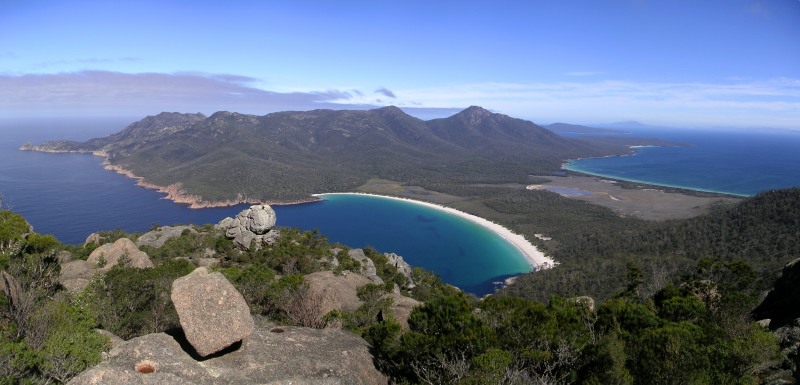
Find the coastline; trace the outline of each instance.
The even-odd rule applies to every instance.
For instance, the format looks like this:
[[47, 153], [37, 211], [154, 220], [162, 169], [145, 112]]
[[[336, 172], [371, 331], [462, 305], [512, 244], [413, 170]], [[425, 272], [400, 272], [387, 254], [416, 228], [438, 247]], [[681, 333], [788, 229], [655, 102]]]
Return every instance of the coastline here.
[[[658, 187], [677, 190], [682, 190], [690, 192], [701, 193], [715, 194], [739, 198], [745, 198], [753, 196], [751, 195], [734, 193], [700, 188], [675, 185], [663, 183], [639, 180], [631, 178], [626, 178], [614, 175], [610, 175], [592, 172], [575, 167], [572, 162], [575, 160], [571, 160], [562, 164], [562, 169], [568, 171], [588, 176], [605, 178], [606, 179], [626, 182], [639, 184], [647, 186]], [[586, 159], [584, 158], [574, 159], [577, 160]], [[591, 160], [596, 158], [587, 158]]]
[[507, 228], [483, 218], [449, 207], [433, 203], [406, 198], [384, 195], [355, 192], [349, 193], [329, 193], [313, 194], [314, 197], [322, 197], [328, 195], [363, 195], [396, 200], [407, 202], [424, 206], [448, 213], [470, 221], [479, 225], [493, 232], [511, 244], [520, 251], [530, 265], [533, 271], [551, 268], [557, 264], [554, 260], [548, 257], [521, 235], [513, 232]]
[[143, 177], [135, 175], [132, 171], [126, 169], [122, 166], [111, 164], [108, 159], [109, 156], [107, 152], [100, 150], [95, 151], [75, 150], [58, 150], [50, 149], [39, 146], [26, 145], [20, 146], [19, 150], [24, 151], [31, 151], [49, 153], [72, 153], [89, 154], [103, 158], [102, 165], [104, 169], [118, 173], [136, 181], [137, 186], [156, 191], [166, 195], [161, 199], [167, 199], [179, 204], [187, 205], [191, 209], [197, 209], [223, 207], [228, 207], [243, 204], [265, 204], [278, 206], [308, 203], [321, 200], [315, 197], [290, 201], [271, 201], [263, 202], [259, 200], [251, 199], [240, 193], [235, 199], [220, 201], [206, 201], [199, 195], [187, 194], [180, 182], [164, 186], [154, 184], [145, 182]]

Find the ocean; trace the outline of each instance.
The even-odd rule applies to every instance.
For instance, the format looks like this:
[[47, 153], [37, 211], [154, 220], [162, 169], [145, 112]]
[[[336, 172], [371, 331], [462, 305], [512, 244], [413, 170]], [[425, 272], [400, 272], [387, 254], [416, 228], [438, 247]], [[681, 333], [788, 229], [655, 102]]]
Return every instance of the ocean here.
[[[53, 235], [66, 244], [82, 244], [90, 232], [119, 229], [131, 232], [144, 232], [156, 225], [199, 224], [216, 223], [227, 216], [234, 216], [249, 205], [219, 208], [191, 209], [164, 199], [162, 194], [136, 186], [134, 181], [122, 175], [103, 169], [101, 158], [86, 154], [52, 154], [17, 150], [25, 142], [39, 143], [55, 139], [84, 140], [117, 132], [134, 119], [122, 122], [101, 119], [90, 121], [34, 121], [0, 122], [0, 190], [4, 205], [25, 217], [37, 232]], [[530, 271], [530, 266], [520, 251], [496, 234], [468, 220], [430, 208], [401, 201], [358, 195], [329, 195], [324, 201], [288, 206], [274, 206], [278, 226], [317, 230], [331, 241], [354, 247], [371, 247], [382, 252], [392, 252], [402, 256], [408, 263], [434, 271], [446, 282], [476, 295], [492, 293], [505, 278]]]
[[566, 169], [583, 173], [642, 183], [743, 196], [751, 196], [763, 191], [800, 186], [800, 131], [758, 130], [733, 130], [717, 129], [713, 130], [667, 129], [623, 129], [632, 132], [625, 136], [657, 138], [689, 144], [685, 147], [641, 147], [631, 156], [622, 156], [574, 160], [565, 165]]

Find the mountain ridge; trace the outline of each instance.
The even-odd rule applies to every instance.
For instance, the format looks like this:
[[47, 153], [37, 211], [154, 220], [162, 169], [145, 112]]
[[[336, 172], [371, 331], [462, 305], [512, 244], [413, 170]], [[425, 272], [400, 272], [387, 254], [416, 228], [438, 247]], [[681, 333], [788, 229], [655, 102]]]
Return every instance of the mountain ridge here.
[[561, 137], [529, 121], [494, 113], [477, 106], [472, 106], [450, 117], [425, 121], [411, 116], [396, 107], [391, 106], [370, 110], [342, 110], [282, 111], [261, 116], [222, 111], [209, 115], [164, 112], [133, 123], [118, 133], [84, 142], [61, 141], [47, 142], [37, 146], [27, 145], [21, 149], [54, 152], [87, 152], [106, 157], [107, 167], [141, 179], [140, 184], [161, 189], [172, 199], [200, 207], [237, 202], [280, 202], [306, 200], [314, 193], [350, 191], [372, 178], [382, 178], [424, 185], [439, 183], [526, 182], [530, 175], [546, 174], [559, 168], [565, 159], [626, 153], [628, 149], [618, 144], [594, 144], [579, 140]]

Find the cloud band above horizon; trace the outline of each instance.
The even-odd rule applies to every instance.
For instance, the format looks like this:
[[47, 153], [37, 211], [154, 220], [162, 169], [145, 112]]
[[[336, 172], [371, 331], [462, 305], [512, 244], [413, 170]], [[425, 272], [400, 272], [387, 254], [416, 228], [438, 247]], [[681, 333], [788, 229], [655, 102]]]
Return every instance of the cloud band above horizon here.
[[278, 92], [258, 88], [259, 79], [229, 74], [177, 73], [125, 73], [105, 71], [81, 71], [52, 74], [0, 75], [0, 117], [27, 116], [126, 116], [154, 114], [164, 111], [195, 112], [211, 113], [222, 110], [259, 114], [289, 110], [333, 109], [367, 109], [392, 104], [410, 111], [417, 110], [429, 118], [449, 116], [453, 112], [471, 105], [480, 105], [488, 109], [539, 123], [548, 123], [558, 121], [587, 124], [625, 120], [644, 120], [650, 124], [689, 126], [720, 126], [800, 128], [800, 80], [778, 79], [763, 81], [732, 81], [728, 84], [692, 83], [639, 83], [624, 81], [596, 80], [544, 83], [481, 83], [419, 89], [390, 89], [381, 86], [368, 93], [353, 88], [316, 91]]

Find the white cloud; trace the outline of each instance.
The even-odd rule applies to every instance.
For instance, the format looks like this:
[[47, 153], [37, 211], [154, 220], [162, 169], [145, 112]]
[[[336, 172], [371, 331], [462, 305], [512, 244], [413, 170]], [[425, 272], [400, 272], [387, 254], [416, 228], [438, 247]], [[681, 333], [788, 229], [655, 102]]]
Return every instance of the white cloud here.
[[[600, 81], [537, 83], [479, 83], [417, 89], [393, 89], [398, 99], [394, 102], [399, 106], [456, 107], [478, 105], [510, 115], [540, 122], [565, 121], [579, 123], [592, 123], [633, 119], [655, 124], [669, 124], [685, 126], [697, 125], [774, 126], [796, 128], [800, 125], [800, 79], [774, 79], [769, 81], [729, 83], [643, 83], [610, 80]], [[341, 103], [358, 102], [360, 98], [355, 98]]]
[[479, 105], [491, 110], [540, 123], [560, 121], [574, 123], [596, 123], [626, 120], [637, 120], [651, 124], [686, 126], [767, 126], [800, 129], [800, 79], [782, 78], [762, 81], [738, 80], [716, 83], [646, 83], [612, 80], [524, 83], [480, 83], [409, 89], [369, 88], [375, 91], [364, 92], [352, 87], [313, 91], [274, 92], [258, 88], [262, 83], [260, 79], [227, 74], [179, 73], [174, 74], [152, 73], [131, 74], [102, 71], [83, 71], [57, 74], [0, 75], [0, 116], [72, 115], [129, 116], [152, 114], [164, 111], [195, 112], [211, 113], [222, 110], [259, 114], [285, 110], [308, 110], [320, 108], [357, 109], [373, 108], [384, 103], [375, 98], [395, 96], [387, 102], [413, 112], [425, 112], [420, 117], [440, 117], [471, 105]]

